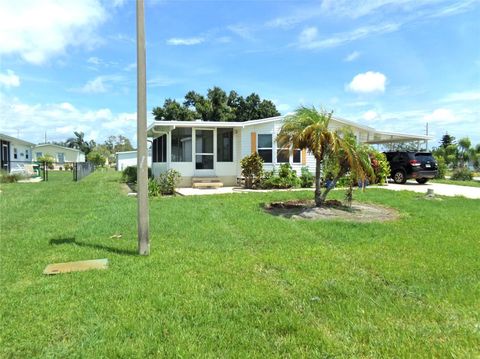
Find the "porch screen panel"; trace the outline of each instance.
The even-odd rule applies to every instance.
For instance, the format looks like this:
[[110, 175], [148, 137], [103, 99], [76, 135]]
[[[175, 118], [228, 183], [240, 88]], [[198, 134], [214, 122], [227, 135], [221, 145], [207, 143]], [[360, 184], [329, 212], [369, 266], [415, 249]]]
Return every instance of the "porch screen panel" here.
[[192, 128], [177, 128], [171, 131], [171, 158], [172, 162], [192, 162]]
[[167, 162], [167, 135], [163, 135], [153, 140], [152, 149], [152, 161], [157, 163], [158, 162]]
[[217, 162], [233, 162], [233, 128], [217, 128]]

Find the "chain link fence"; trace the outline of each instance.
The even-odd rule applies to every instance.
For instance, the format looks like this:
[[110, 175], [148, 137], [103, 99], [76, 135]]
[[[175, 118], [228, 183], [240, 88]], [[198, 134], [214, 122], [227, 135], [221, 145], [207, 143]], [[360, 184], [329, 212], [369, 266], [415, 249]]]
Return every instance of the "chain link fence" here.
[[72, 172], [73, 181], [79, 181], [90, 174], [95, 170], [95, 166], [89, 162], [54, 162], [20, 161], [14, 161], [2, 161], [1, 166], [1, 170], [6, 173], [18, 175], [24, 178], [40, 178], [44, 181], [49, 181], [49, 172], [61, 172], [65, 173]]

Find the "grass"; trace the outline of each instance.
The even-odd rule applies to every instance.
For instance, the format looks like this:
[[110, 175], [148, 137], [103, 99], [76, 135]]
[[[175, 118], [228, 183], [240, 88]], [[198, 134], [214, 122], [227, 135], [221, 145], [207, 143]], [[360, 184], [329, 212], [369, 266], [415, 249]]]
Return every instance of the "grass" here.
[[[51, 172], [49, 183], [25, 184], [6, 184], [1, 186], [0, 309], [0, 357], [58, 357], [81, 358], [122, 357], [324, 357], [475, 357], [479, 355], [480, 341], [479, 201], [460, 198], [425, 199], [419, 194], [378, 189], [354, 194], [357, 199], [398, 208], [402, 217], [397, 222], [361, 224], [343, 222], [293, 221], [269, 215], [262, 210], [262, 204], [270, 201], [311, 197], [311, 192], [250, 193], [215, 196], [161, 198], [150, 201], [150, 233], [152, 254], [148, 257], [136, 257], [136, 199], [127, 197], [118, 181], [118, 173], [95, 173], [76, 183], [71, 180], [71, 174]], [[108, 257], [111, 267], [106, 271], [94, 271], [54, 276], [41, 275], [48, 263]], [[123, 235], [121, 239], [108, 238], [117, 232]], [[340, 190], [332, 196], [342, 198]]]
[[475, 180], [465, 181], [458, 180], [444, 179], [434, 179], [429, 182], [435, 183], [450, 184], [464, 186], [476, 187], [480, 187], [480, 181]]

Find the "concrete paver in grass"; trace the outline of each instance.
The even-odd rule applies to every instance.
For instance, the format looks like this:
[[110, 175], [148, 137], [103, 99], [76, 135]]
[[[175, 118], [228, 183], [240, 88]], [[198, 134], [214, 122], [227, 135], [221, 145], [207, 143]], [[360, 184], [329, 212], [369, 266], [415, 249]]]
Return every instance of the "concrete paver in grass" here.
[[108, 269], [108, 259], [96, 259], [94, 260], [90, 260], [71, 262], [50, 264], [44, 269], [43, 274], [50, 275], [80, 271], [84, 271], [96, 269]]

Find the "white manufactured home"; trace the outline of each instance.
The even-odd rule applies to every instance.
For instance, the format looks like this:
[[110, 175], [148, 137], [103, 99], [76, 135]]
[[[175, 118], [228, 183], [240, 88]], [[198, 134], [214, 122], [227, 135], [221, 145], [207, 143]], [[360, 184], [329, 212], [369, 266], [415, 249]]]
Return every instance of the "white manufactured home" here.
[[[182, 177], [179, 187], [190, 187], [198, 179], [210, 178], [226, 186], [236, 185], [241, 175], [240, 159], [256, 151], [263, 158], [265, 170], [271, 170], [278, 167], [283, 163], [290, 163], [299, 175], [303, 166], [307, 166], [313, 173], [315, 168], [315, 161], [313, 155], [304, 151], [283, 148], [275, 141], [284, 121], [286, 116], [279, 116], [270, 118], [240, 122], [190, 121], [154, 121], [148, 128], [148, 137], [152, 138], [152, 170], [154, 177], [170, 169], [178, 170]], [[374, 144], [398, 142], [427, 141], [432, 137], [417, 135], [411, 135], [378, 131], [373, 128], [338, 118], [332, 118], [330, 122], [330, 128], [336, 130], [348, 127], [354, 134], [359, 142]]]
[[[116, 170], [119, 171], [123, 171], [126, 167], [133, 166], [137, 166], [137, 152], [138, 151], [134, 150], [132, 151], [128, 151], [116, 152]], [[147, 162], [149, 167], [151, 167], [152, 161], [151, 149], [148, 152], [148, 157]]]
[[35, 144], [30, 142], [0, 133], [0, 169], [9, 172], [14, 172], [23, 168], [24, 165], [32, 164], [32, 155]]

